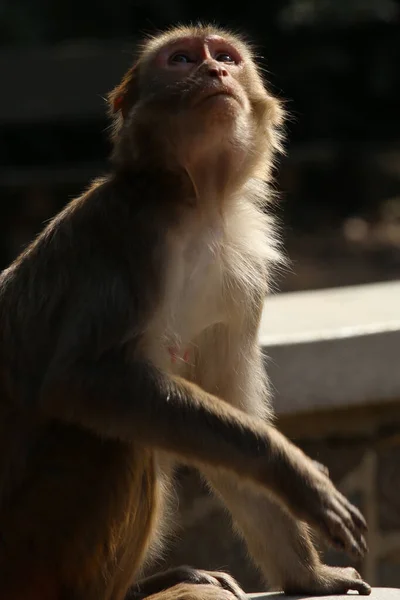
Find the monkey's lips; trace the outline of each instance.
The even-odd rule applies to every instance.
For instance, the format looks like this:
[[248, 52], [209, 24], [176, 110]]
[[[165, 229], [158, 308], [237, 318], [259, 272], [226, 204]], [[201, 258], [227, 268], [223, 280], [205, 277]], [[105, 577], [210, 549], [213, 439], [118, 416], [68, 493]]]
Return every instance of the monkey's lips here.
[[195, 105], [203, 104], [204, 102], [209, 101], [213, 99], [218, 99], [223, 98], [228, 99], [232, 99], [240, 103], [240, 100], [234, 90], [227, 88], [216, 88], [214, 89], [205, 90], [200, 96], [196, 98]]

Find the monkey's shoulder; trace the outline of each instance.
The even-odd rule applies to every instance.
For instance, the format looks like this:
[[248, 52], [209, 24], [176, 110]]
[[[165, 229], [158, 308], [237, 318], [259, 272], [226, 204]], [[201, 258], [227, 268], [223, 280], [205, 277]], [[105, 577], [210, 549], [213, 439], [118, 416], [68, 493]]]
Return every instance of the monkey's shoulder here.
[[103, 264], [112, 263], [116, 264], [123, 259], [125, 265], [127, 257], [133, 260], [141, 255], [148, 261], [158, 248], [157, 241], [164, 237], [153, 205], [138, 198], [133, 185], [124, 186], [112, 176], [106, 176], [95, 180], [86, 191], [72, 200], [48, 222], [46, 226], [33, 242], [19, 255], [10, 267], [7, 279], [21, 275], [24, 270], [29, 270], [32, 276], [37, 268], [35, 279], [41, 279], [44, 270], [54, 274], [61, 269], [62, 275], [72, 274], [91, 267], [97, 261]]
[[128, 199], [110, 176], [95, 181], [87, 191], [72, 201], [50, 221], [39, 236], [30, 244], [0, 276], [0, 338], [10, 339], [18, 331], [26, 331], [26, 340], [30, 336], [39, 344], [44, 337], [43, 331], [51, 330], [53, 337], [56, 333], [61, 316], [78, 303], [84, 303], [89, 295], [97, 300], [96, 306], [100, 308], [100, 297], [114, 298], [118, 291], [128, 302], [130, 297], [147, 299], [152, 296], [157, 284], [162, 256], [161, 246], [163, 234], [147, 207], [134, 207], [134, 198]]

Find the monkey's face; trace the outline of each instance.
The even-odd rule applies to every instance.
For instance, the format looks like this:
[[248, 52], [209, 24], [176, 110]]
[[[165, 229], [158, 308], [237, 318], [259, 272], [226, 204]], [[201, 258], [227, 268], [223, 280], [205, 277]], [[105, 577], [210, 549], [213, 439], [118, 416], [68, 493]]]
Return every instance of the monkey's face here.
[[235, 119], [240, 112], [250, 113], [249, 100], [240, 82], [240, 76], [245, 66], [244, 57], [236, 47], [221, 36], [211, 35], [209, 36], [184, 36], [169, 43], [154, 53], [150, 60], [151, 70], [147, 68], [143, 77], [143, 97], [150, 101], [154, 100], [164, 106], [168, 106], [168, 110], [178, 111], [181, 117], [184, 110], [192, 116], [203, 114], [203, 118], [207, 115], [215, 115], [223, 118], [227, 115]]
[[144, 138], [148, 145], [153, 142], [164, 147], [166, 142], [169, 151], [182, 153], [202, 153], [205, 149], [210, 155], [211, 149], [239, 148], [247, 152], [256, 148], [258, 155], [260, 139], [264, 134], [268, 137], [268, 130], [276, 126], [280, 117], [279, 104], [265, 89], [249, 48], [239, 38], [209, 27], [176, 29], [147, 43], [135, 68], [131, 70], [111, 97], [115, 109], [121, 109], [124, 119], [124, 129], [134, 136], [140, 136], [142, 147]]
[[239, 128], [248, 131], [253, 125], [256, 117], [252, 103], [255, 96], [265, 101], [267, 96], [247, 51], [238, 43], [217, 34], [189, 34], [176, 37], [152, 51], [140, 70], [141, 88], [138, 101], [145, 111], [151, 107], [156, 109], [158, 116], [169, 121], [175, 132], [185, 132], [188, 137], [201, 135], [211, 142], [213, 137], [224, 135], [229, 136]]

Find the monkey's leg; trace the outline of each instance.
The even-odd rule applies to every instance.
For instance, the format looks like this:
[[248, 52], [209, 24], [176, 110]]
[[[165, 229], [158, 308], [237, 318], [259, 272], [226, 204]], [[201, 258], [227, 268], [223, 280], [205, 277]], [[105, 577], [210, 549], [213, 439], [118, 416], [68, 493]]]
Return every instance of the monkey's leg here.
[[139, 600], [158, 593], [173, 587], [181, 583], [200, 585], [212, 585], [226, 590], [232, 593], [237, 600], [245, 600], [246, 596], [235, 580], [230, 575], [220, 572], [207, 571], [193, 568], [185, 565], [156, 574], [138, 581], [130, 590], [129, 600]]
[[352, 568], [337, 568], [322, 564], [311, 540], [308, 527], [302, 522], [294, 518], [284, 509], [271, 499], [239, 484], [223, 474], [210, 471], [206, 474], [212, 486], [231, 512], [236, 528], [244, 537], [252, 557], [273, 589], [283, 590], [287, 593], [328, 594], [345, 593], [349, 590], [356, 590], [361, 594], [369, 594], [371, 590], [368, 584], [363, 581], [357, 571]]

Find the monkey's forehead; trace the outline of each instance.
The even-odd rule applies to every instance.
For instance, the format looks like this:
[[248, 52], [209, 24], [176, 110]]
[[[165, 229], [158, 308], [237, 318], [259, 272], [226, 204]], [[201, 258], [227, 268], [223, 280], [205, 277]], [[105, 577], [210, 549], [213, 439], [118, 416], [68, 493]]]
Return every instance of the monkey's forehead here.
[[173, 43], [179, 43], [179, 40], [184, 40], [188, 38], [196, 38], [204, 40], [208, 38], [216, 37], [220, 38], [236, 48], [241, 53], [244, 58], [253, 59], [253, 53], [250, 44], [244, 40], [241, 36], [215, 26], [209, 25], [199, 25], [195, 26], [184, 26], [174, 27], [162, 33], [148, 39], [142, 44], [141, 49], [142, 53], [153, 56], [165, 47]]

